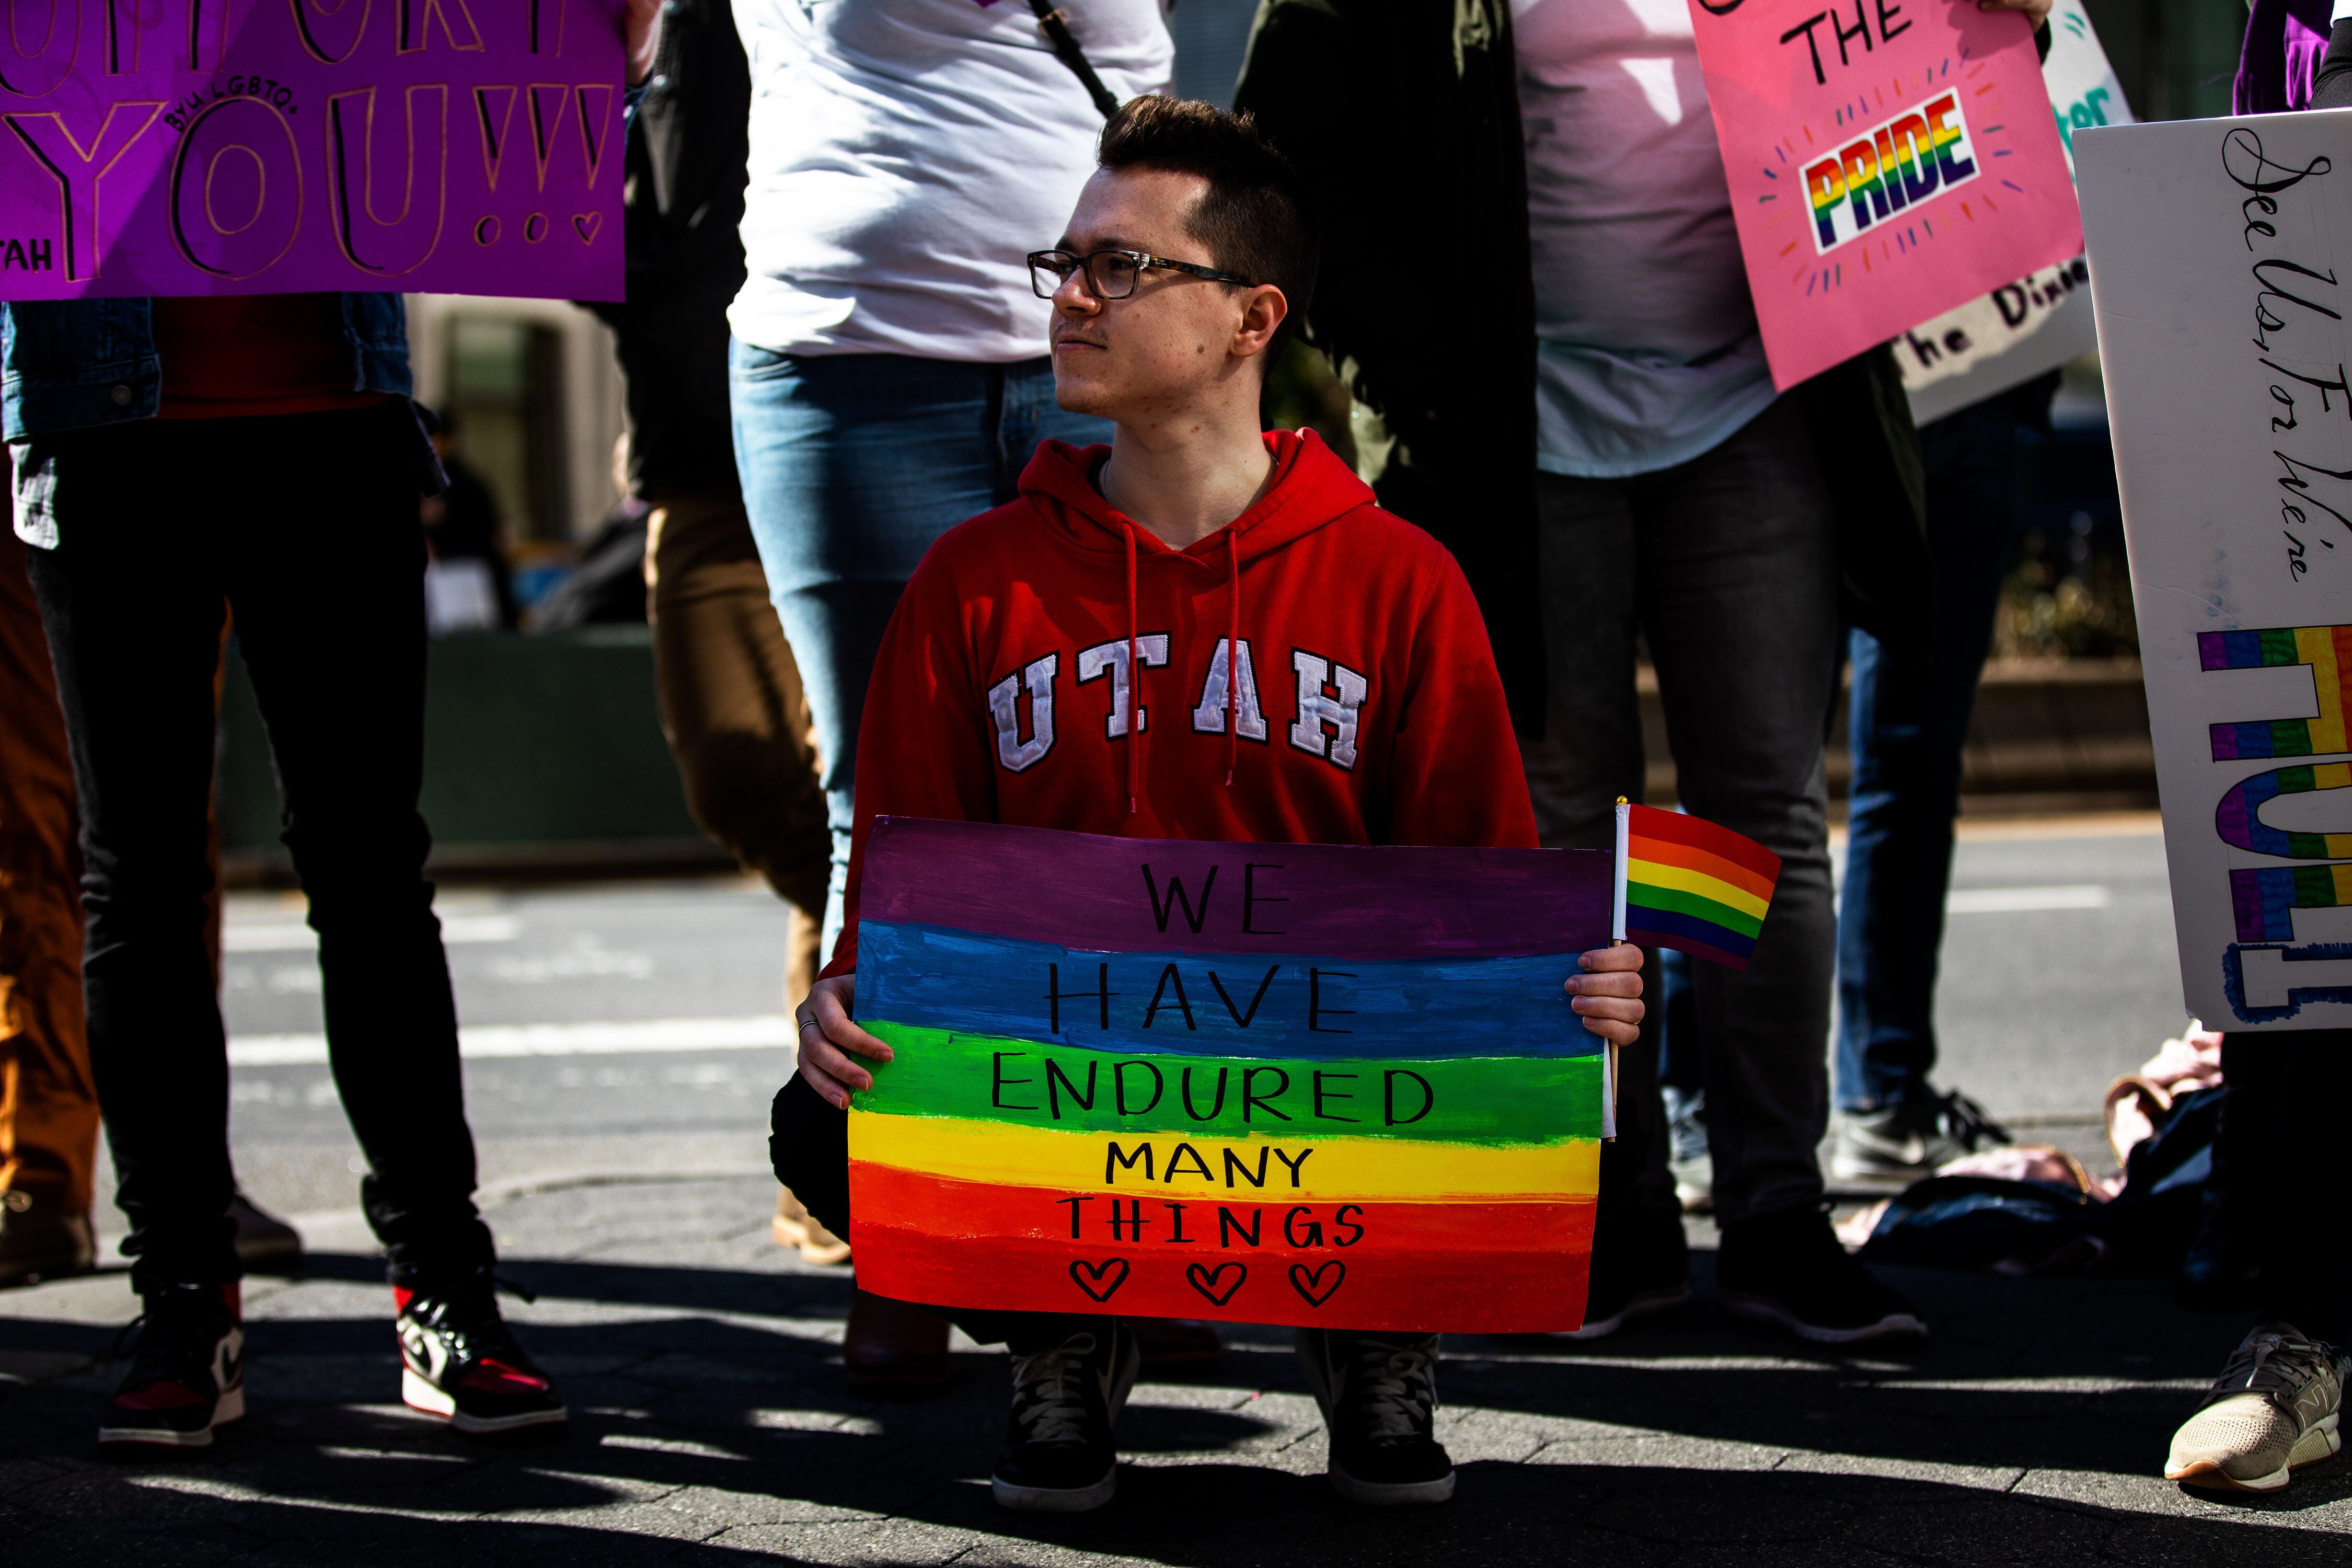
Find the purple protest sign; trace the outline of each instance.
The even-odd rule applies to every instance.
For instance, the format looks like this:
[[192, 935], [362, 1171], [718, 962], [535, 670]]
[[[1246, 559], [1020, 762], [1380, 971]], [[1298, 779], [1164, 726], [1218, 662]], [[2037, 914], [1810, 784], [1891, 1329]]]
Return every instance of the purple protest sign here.
[[601, 299], [622, 297], [623, 65], [619, 0], [0, 0], [0, 300], [23, 300], [131, 295], [177, 296], [358, 289]]

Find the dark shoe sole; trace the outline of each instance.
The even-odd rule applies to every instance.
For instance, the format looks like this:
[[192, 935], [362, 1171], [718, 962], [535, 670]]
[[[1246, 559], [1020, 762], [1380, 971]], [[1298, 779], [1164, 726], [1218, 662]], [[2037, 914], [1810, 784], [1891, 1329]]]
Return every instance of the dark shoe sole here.
[[1451, 1468], [1442, 1479], [1419, 1482], [1379, 1483], [1363, 1481], [1348, 1473], [1335, 1458], [1327, 1466], [1327, 1479], [1340, 1497], [1350, 1503], [1370, 1507], [1423, 1506], [1445, 1502], [1454, 1496], [1456, 1474]]
[[561, 1405], [551, 1410], [530, 1411], [505, 1416], [488, 1417], [467, 1415], [457, 1407], [453, 1398], [412, 1370], [404, 1367], [402, 1390], [403, 1403], [412, 1410], [446, 1422], [453, 1430], [468, 1436], [501, 1436], [523, 1431], [568, 1426], [568, 1408]]
[[1665, 1312], [1687, 1304], [1693, 1299], [1689, 1283], [1686, 1279], [1677, 1286], [1637, 1293], [1612, 1317], [1588, 1321], [1577, 1329], [1551, 1336], [1581, 1342], [1598, 1340], [1613, 1334], [1633, 1319]]
[[1117, 1465], [1099, 1481], [1083, 1489], [1058, 1489], [1022, 1486], [997, 1477], [992, 1477], [992, 1492], [998, 1506], [1015, 1511], [1068, 1513], [1090, 1511], [1108, 1504], [1114, 1497], [1117, 1485]]
[[241, 1386], [226, 1390], [216, 1402], [210, 1423], [206, 1426], [184, 1432], [142, 1427], [99, 1427], [98, 1444], [103, 1449], [118, 1455], [139, 1451], [174, 1452], [209, 1447], [214, 1442], [214, 1430], [241, 1418], [246, 1414]]
[[1846, 1344], [1894, 1338], [1925, 1339], [1928, 1329], [1916, 1316], [1907, 1311], [1892, 1313], [1871, 1323], [1848, 1327], [1832, 1327], [1805, 1322], [1779, 1300], [1755, 1293], [1723, 1289], [1717, 1296], [1725, 1310], [1735, 1317], [1783, 1329], [1810, 1342], [1827, 1344]]

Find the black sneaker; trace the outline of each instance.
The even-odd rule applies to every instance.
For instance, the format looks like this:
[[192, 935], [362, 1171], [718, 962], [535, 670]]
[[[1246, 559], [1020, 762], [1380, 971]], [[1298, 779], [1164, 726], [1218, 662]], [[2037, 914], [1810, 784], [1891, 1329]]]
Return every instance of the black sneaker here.
[[1680, 1212], [1672, 1208], [1612, 1208], [1596, 1222], [1585, 1313], [1581, 1326], [1559, 1336], [1580, 1342], [1607, 1338], [1635, 1318], [1667, 1311], [1687, 1303], [1691, 1298], [1688, 1254]]
[[1925, 1337], [1927, 1328], [1904, 1299], [1885, 1286], [1838, 1242], [1826, 1212], [1809, 1204], [1723, 1226], [1717, 1272], [1719, 1300], [1727, 1311], [1740, 1318], [1778, 1325], [1811, 1342], [1839, 1344], [1896, 1337]]
[[1438, 1336], [1297, 1329], [1296, 1344], [1310, 1387], [1321, 1409], [1328, 1436], [1328, 1479], [1344, 1499], [1363, 1505], [1391, 1506], [1443, 1502], [1454, 1495], [1456, 1477], [1448, 1454], [1433, 1436]]
[[1958, 1093], [1939, 1094], [1923, 1085], [1917, 1094], [1874, 1112], [1841, 1112], [1833, 1134], [1830, 1173], [1842, 1188], [1897, 1192], [1931, 1174], [1947, 1163], [1979, 1151], [2010, 1145], [2011, 1134], [1976, 1102]]
[[101, 1447], [114, 1452], [208, 1447], [215, 1427], [241, 1418], [244, 1413], [242, 1380], [244, 1355], [238, 1285], [168, 1286], [144, 1294], [142, 1314], [125, 1328], [124, 1337], [136, 1335], [130, 1371], [101, 1410], [98, 1441]]
[[1007, 1450], [992, 1475], [992, 1492], [999, 1505], [1020, 1511], [1087, 1512], [1109, 1501], [1116, 1489], [1117, 1458], [1112, 1429], [1139, 1373], [1140, 1350], [1124, 1322], [1104, 1318], [1051, 1348], [1013, 1359], [1013, 1397], [1007, 1428]]
[[533, 1435], [551, 1436], [568, 1422], [568, 1410], [548, 1377], [523, 1352], [499, 1312], [494, 1295], [499, 1284], [487, 1269], [444, 1283], [394, 1289], [395, 1327], [403, 1361], [402, 1396], [408, 1407], [446, 1420], [456, 1431], [467, 1436], [494, 1436], [538, 1429]]

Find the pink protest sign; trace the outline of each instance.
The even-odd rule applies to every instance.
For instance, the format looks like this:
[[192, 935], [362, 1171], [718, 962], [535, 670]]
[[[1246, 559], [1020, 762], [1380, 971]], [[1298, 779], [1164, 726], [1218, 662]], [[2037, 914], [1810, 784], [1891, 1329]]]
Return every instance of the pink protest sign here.
[[2080, 220], [2064, 152], [2052, 118], [2030, 26], [2021, 15], [1944, 0], [1688, 0], [1758, 319], [1776, 385], [1784, 390], [1937, 314], [2081, 251]]
[[0, 299], [21, 300], [130, 295], [173, 296], [359, 289], [610, 299], [622, 297], [623, 67], [619, 0], [0, 0]]

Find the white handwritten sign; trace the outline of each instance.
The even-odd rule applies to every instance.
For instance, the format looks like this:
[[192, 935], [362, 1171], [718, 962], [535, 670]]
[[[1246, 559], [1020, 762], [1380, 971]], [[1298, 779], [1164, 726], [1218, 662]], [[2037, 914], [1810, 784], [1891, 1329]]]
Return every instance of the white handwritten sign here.
[[2154, 736], [2186, 1003], [2210, 1025], [2238, 1030], [2352, 1025], [2352, 114], [2309, 112], [2087, 131], [2074, 136], [2091, 273]]
[[[2095, 337], [2085, 263], [2079, 257], [2021, 278], [1916, 327], [1895, 342], [1895, 354], [1915, 420], [1923, 425], [2018, 385], [2094, 349]], [[2042, 68], [2056, 126], [2073, 168], [2073, 138], [2078, 131], [2133, 122], [2133, 117], [2081, 0], [2057, 0], [2050, 16], [2051, 47]]]

